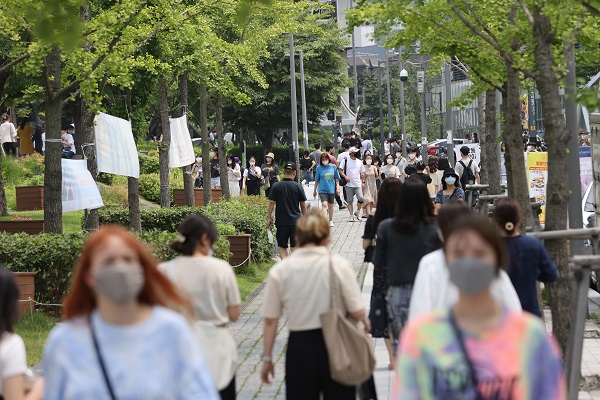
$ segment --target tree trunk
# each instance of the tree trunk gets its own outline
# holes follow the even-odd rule
[[[94,122],[94,113],[90,110],[88,102],[79,96],[78,101],[78,107],[80,114],[80,125],[77,125],[77,136],[81,136],[82,143],[95,143]],[[85,149],[84,154],[87,160],[87,168],[95,181],[97,177],[98,172],[95,148],[94,146],[86,146]],[[91,209],[88,214],[83,228],[87,231],[96,231],[99,227],[99,222],[98,209]]]
[[[182,167],[184,186],[185,200],[186,206],[191,207],[195,206],[194,183],[192,177],[192,168],[191,164],[186,166]],[[187,115],[188,107],[188,73],[186,70],[179,78],[180,99],[181,111],[181,116]]]
[[[211,177],[210,166],[210,145],[208,131],[208,97],[206,88],[203,84],[199,84],[200,97],[199,102],[200,110],[199,108],[200,127],[202,150],[202,157],[203,165],[202,163],[203,179],[203,204],[208,205],[211,200],[211,188],[210,181]]]
[[[4,181],[2,171],[2,158],[3,158],[0,154],[0,216],[7,216],[8,214],[8,210],[6,197]]]
[[[508,188],[508,195],[518,201],[521,208],[522,216],[522,227],[533,226],[533,216],[529,193],[529,189],[523,153],[523,144],[522,140],[520,86],[520,79],[519,72],[515,71],[511,65],[507,65],[507,73],[506,98],[504,110],[505,114],[504,134],[505,148],[505,160],[507,172]]]
[[[480,158],[481,162],[480,167],[480,178],[482,184],[487,184],[489,181],[488,177],[487,158],[487,154],[484,150],[484,137],[486,130],[486,120],[485,116],[486,108],[486,97],[484,93],[478,97],[478,119],[479,139],[481,151]]]
[[[543,107],[544,113],[545,137],[548,144],[548,179],[546,199],[546,212],[545,231],[563,230],[567,228],[567,214],[569,195],[568,178],[567,145],[569,137],[562,111],[561,99],[559,95],[559,83],[554,66],[553,47],[554,37],[550,18],[542,14],[540,6],[534,6],[534,22],[533,27],[536,43],[534,49],[536,69],[538,73],[535,78]],[[565,355],[568,341],[572,308],[572,285],[571,270],[569,266],[566,240],[545,240],[545,246],[552,259],[558,267],[559,277],[557,282],[548,285],[553,327],[553,331]]]
[[[485,154],[484,165],[486,171],[486,182],[489,186],[488,193],[491,195],[498,195],[502,193],[500,181],[501,181],[500,163],[498,159],[497,152],[498,143],[497,142],[497,121],[496,98],[496,89],[491,89],[486,91],[485,96],[484,131],[480,133],[480,137],[482,144],[481,154]]]
[[[54,47],[46,57],[45,64],[45,78],[48,83],[45,95],[46,139],[45,157],[44,192],[44,233],[62,233],[62,167],[61,162],[62,146],[60,142],[61,134],[62,103],[59,94],[61,87],[61,67],[60,48]]]
[[[170,178],[169,159],[170,135],[170,128],[167,91],[164,75],[160,73],[159,80],[159,102],[162,140],[159,146],[160,191],[160,206],[166,208],[170,207],[171,200],[170,191]]]
[[[268,132],[265,134],[264,149],[264,153],[267,154],[267,153],[272,151],[274,138],[274,132]],[[290,141],[291,143],[291,131],[289,135]],[[260,157],[265,155],[264,154],[262,155],[256,155]],[[254,143],[249,143],[249,145],[254,145]]]
[[[141,217],[140,212],[139,189],[139,182],[137,178],[132,177],[128,177],[128,197],[129,219],[129,228],[133,231],[141,231]]]
[[[218,138],[217,144],[219,159],[220,181],[222,191],[222,195],[225,200],[229,200],[230,198],[229,183],[227,169],[227,161],[226,144],[224,139],[223,126],[223,119],[222,115],[223,105],[222,97],[219,93],[215,105],[216,117],[215,123],[216,135]]]

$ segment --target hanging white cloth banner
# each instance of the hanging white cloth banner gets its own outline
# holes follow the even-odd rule
[[[136,144],[134,140],[130,121],[119,118],[102,113],[99,113],[95,118],[95,134],[98,171],[113,174],[139,178],[139,162]]]
[[[171,139],[169,151],[169,167],[174,168],[181,167],[193,164],[195,161],[195,156],[191,139],[187,123],[187,118],[185,115],[179,118],[169,118],[170,124]]]
[[[98,187],[87,167],[87,160],[76,160],[62,159],[62,207],[64,212],[88,209],[95,209],[104,206]]]

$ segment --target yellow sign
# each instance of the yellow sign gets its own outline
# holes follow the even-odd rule
[[[545,224],[546,200],[546,190],[548,178],[548,153],[542,152],[531,152],[527,154],[527,170],[529,186],[529,193],[531,198],[535,198],[535,201],[542,204],[541,210],[542,212],[539,218],[541,226]]]

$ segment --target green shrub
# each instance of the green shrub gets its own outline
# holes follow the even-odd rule
[[[233,234],[240,233],[251,234],[252,257],[255,262],[262,262],[270,259],[272,246],[269,242],[266,228],[267,220],[267,210],[268,200],[261,196],[243,196],[227,201],[223,201],[203,207],[181,207],[141,210],[142,230],[156,230],[176,232],[182,221],[189,215],[196,212],[206,216],[216,223],[223,222],[234,226]],[[127,208],[106,207],[99,209],[100,224],[115,224],[129,226],[129,217]]]
[[[35,281],[36,287],[36,301],[49,304],[59,304],[69,288],[72,274],[85,240],[88,234],[41,234],[37,235],[0,233],[0,263],[15,272],[37,272]],[[145,243],[158,262],[170,260],[178,255],[169,248],[171,242],[177,238],[177,233],[152,230],[136,234]],[[216,248],[216,256],[225,260],[229,260],[229,242],[223,237],[218,240]]]
[[[99,182],[109,186],[113,184],[114,179],[115,175],[107,173],[101,172],[99,172],[96,180]]]
[[[139,176],[139,195],[147,200],[157,203],[160,203],[160,178],[158,174],[144,174]]]
[[[158,159],[159,157],[159,153],[155,146],[155,148],[154,149],[149,151],[147,156]]]
[[[140,169],[140,174],[159,174],[159,162],[158,158],[153,157],[140,153],[138,155],[139,159]]]

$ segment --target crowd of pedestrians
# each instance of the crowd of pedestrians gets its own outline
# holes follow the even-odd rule
[[[285,312],[289,331],[285,360],[285,391],[287,399],[355,399],[359,387],[362,398],[375,398],[373,379],[351,383],[331,371],[352,358],[366,332],[386,341],[390,369],[395,371],[392,399],[565,399],[565,382],[559,350],[551,336],[546,335],[537,294],[538,282],[554,282],[558,272],[540,241],[522,235],[519,203],[509,198],[498,202],[492,220],[475,214],[462,186],[479,182],[479,167],[464,154],[453,169],[445,158],[431,157],[425,165],[415,148],[409,148],[407,160],[392,150],[381,160],[372,154],[372,145],[364,149],[355,134],[342,140],[343,151],[336,160],[330,146],[303,154],[299,178],[295,162],[282,163],[283,179],[273,153],[267,153],[261,166],[256,157],[249,157],[245,169],[234,155],[226,157],[231,192],[259,195],[262,186],[269,201],[267,228],[275,227],[280,260],[268,273],[262,307],[264,322],[261,381],[270,385],[276,378],[272,353],[280,319]],[[240,317],[241,298],[232,266],[213,257],[218,231],[208,218],[195,214],[182,221],[177,239],[170,246],[180,256],[159,266],[137,238],[122,228],[106,226],[89,236],[77,264],[63,310],[64,321],[52,330],[43,353],[44,380],[27,381],[24,343],[13,330],[17,312],[17,290],[9,270],[0,269],[0,394],[5,399],[236,399],[237,348],[226,326]],[[331,254],[328,247],[332,234],[334,202],[342,195],[352,222],[365,220],[363,239],[365,261],[373,263],[373,285],[369,314],[365,309],[354,270],[344,256]],[[332,343],[326,316],[338,307],[338,320],[345,322],[347,336],[339,334]],[[323,206],[308,211],[306,194],[300,180],[315,180],[313,196],[318,196]],[[219,172],[217,151],[211,151],[211,186],[218,187]],[[200,157],[192,169],[197,181],[202,175]]]

